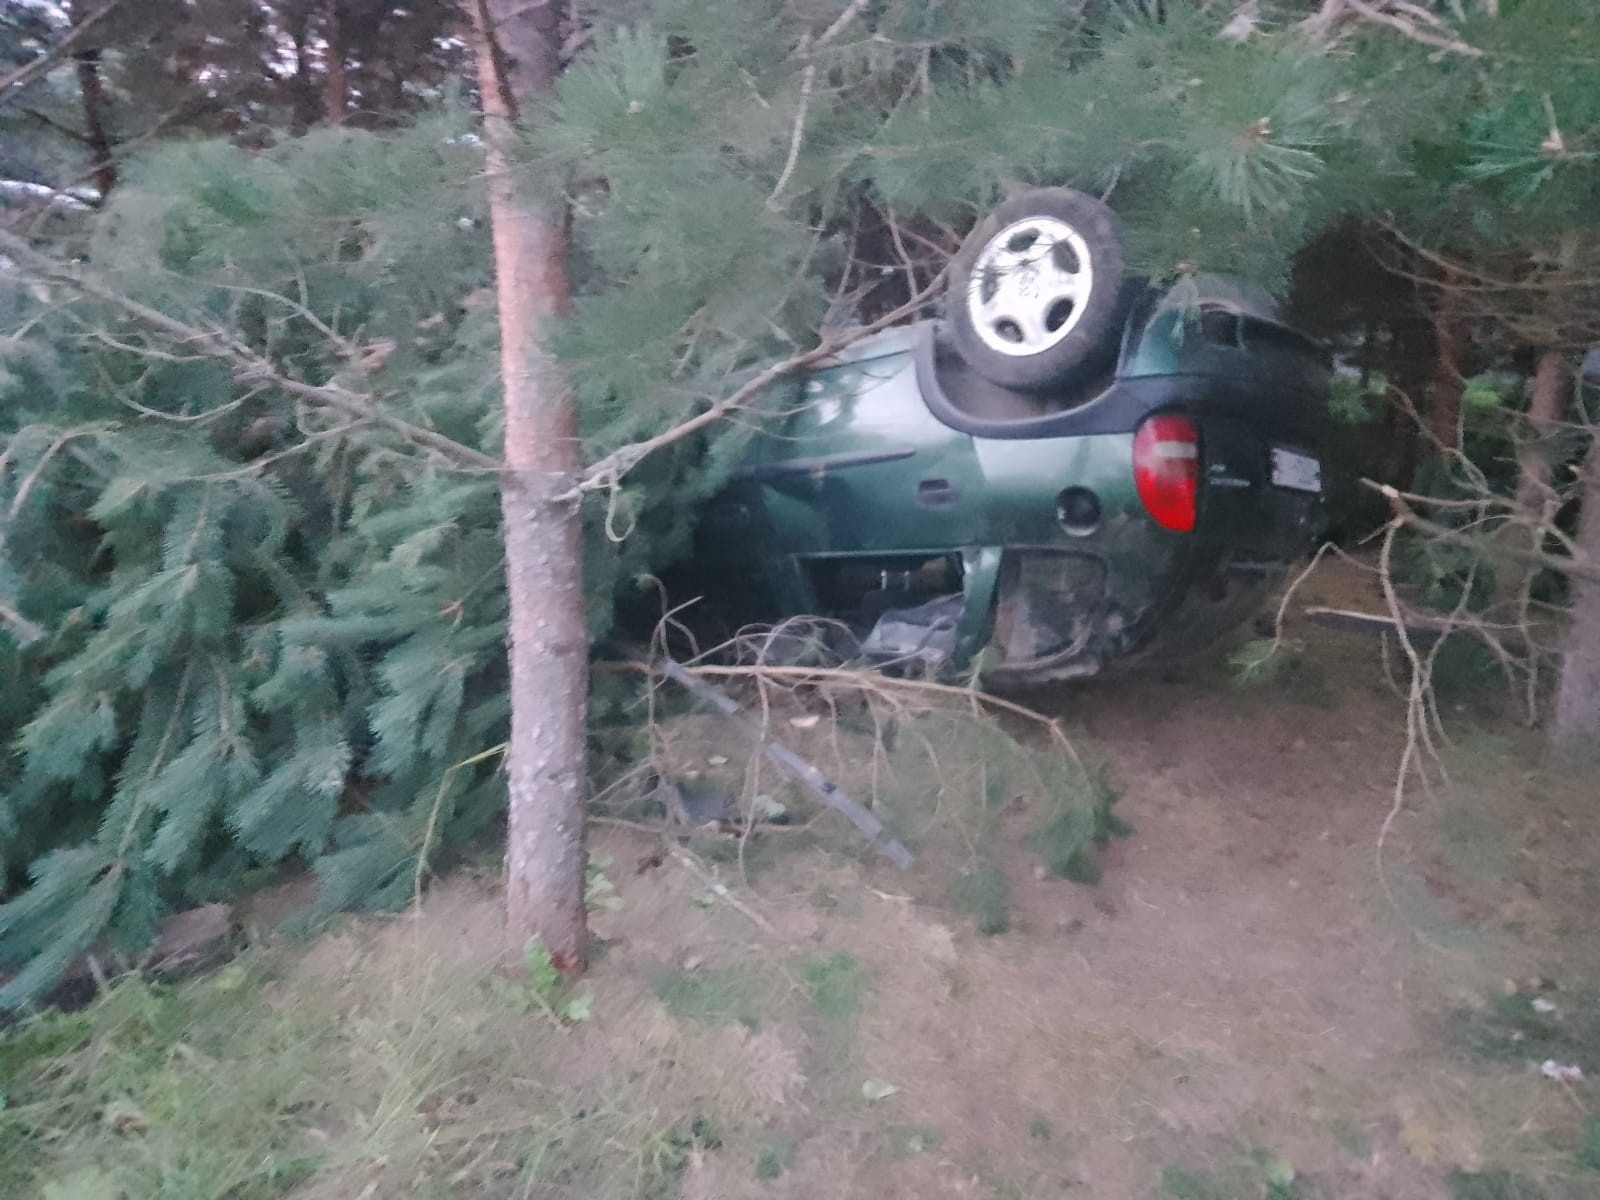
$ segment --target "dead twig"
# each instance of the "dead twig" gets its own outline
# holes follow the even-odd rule
[[[778,932],[767,919],[741,900],[712,872],[707,870],[696,857],[680,845],[670,845],[668,852],[674,860],[678,862],[698,878],[714,896],[744,916],[764,932],[774,937],[778,937]]]
[[[1302,24],[1314,36],[1330,36],[1343,24],[1347,16],[1353,15],[1363,21],[1392,29],[1408,39],[1437,50],[1469,57],[1482,57],[1484,52],[1454,36],[1437,16],[1418,5],[1402,0],[1326,0],[1321,9]]]

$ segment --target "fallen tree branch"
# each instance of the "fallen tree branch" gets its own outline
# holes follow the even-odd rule
[[[1477,539],[1425,518],[1411,506],[1406,495],[1390,485],[1364,481],[1385,497],[1399,522],[1440,541],[1480,551],[1484,548]],[[1550,554],[1536,549],[1527,550],[1512,546],[1501,546],[1495,552],[1504,557],[1533,563],[1575,578],[1600,581],[1600,565]]]
[[[945,272],[941,271],[928,285],[909,300],[876,320],[858,328],[827,337],[812,349],[795,354],[761,371],[726,397],[713,403],[703,412],[658,435],[619,447],[589,466],[580,479],[575,495],[614,486],[644,458],[711,425],[744,406],[754,397],[780,379],[830,357],[868,336],[906,319],[924,307],[944,284]]]
[[[284,375],[266,358],[220,329],[192,325],[124,295],[78,267],[53,260],[16,235],[0,229],[0,250],[40,279],[62,285],[83,295],[106,303],[143,326],[230,367],[236,379],[268,385],[320,407],[332,409],[388,431],[417,446],[431,451],[460,467],[496,473],[502,469],[501,461],[472,447],[387,412],[373,393],[354,391],[335,384],[310,384]]]
[[[1313,605],[1301,610],[1304,616],[1323,627],[1348,632],[1373,635],[1395,635],[1402,627],[1415,644],[1428,644],[1456,633],[1468,633],[1493,642],[1505,653],[1526,648],[1518,643],[1524,632],[1519,627],[1476,620],[1465,626],[1446,616],[1419,613],[1404,607],[1399,615]],[[1512,647],[1506,647],[1505,641],[1511,641]]]
[[[897,692],[923,693],[944,698],[966,700],[977,710],[987,708],[1021,718],[1042,728],[1069,757],[1081,764],[1081,757],[1057,721],[1021,704],[992,693],[932,680],[905,678],[884,679],[884,685]],[[862,672],[848,668],[768,665],[746,666],[697,665],[686,669],[703,676],[726,678],[761,677],[776,680],[788,680],[797,684],[817,684],[830,681],[850,683],[860,686]]]
[[[863,806],[849,797],[815,767],[786,746],[770,739],[763,730],[751,728],[741,705],[723,690],[698,677],[694,672],[672,659],[658,659],[644,669],[665,676],[737,723],[756,739],[767,757],[812,792],[826,805],[841,813],[861,831],[873,849],[901,869],[908,869],[914,862],[911,852],[889,833],[881,821]]]

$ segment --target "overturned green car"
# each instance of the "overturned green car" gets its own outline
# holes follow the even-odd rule
[[[770,401],[780,407],[702,520],[691,575],[707,604],[741,620],[823,616],[854,632],[861,658],[955,669],[978,665],[987,683],[1010,686],[1080,676],[1200,649],[1254,613],[1288,564],[1308,553],[1320,531],[1330,365],[1318,346],[1281,322],[1270,297],[1234,280],[1199,275],[1162,294],[1128,277],[1117,220],[1104,204],[1079,192],[1051,188],[1024,194],[991,212],[953,264],[943,318],[880,333],[785,385]]]

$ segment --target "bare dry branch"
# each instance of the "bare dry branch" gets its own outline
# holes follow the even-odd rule
[[[1353,13],[1363,20],[1391,28],[1411,40],[1438,50],[1470,57],[1482,57],[1483,51],[1452,35],[1437,17],[1416,5],[1399,0],[1333,0],[1314,19],[1324,31],[1333,28],[1345,12]],[[1332,12],[1331,21],[1323,16]]]

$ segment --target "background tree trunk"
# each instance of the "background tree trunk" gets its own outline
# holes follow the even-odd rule
[[[292,14],[292,35],[296,68],[293,80],[292,100],[293,128],[296,133],[303,133],[315,124],[320,107],[311,59],[311,13],[309,9],[302,9]]]
[[[77,79],[80,89],[85,127],[85,140],[93,159],[92,171],[95,184],[103,198],[108,197],[117,184],[119,177],[108,120],[108,101],[100,71],[100,52],[97,48],[80,51],[74,56]]]
[[[1575,577],[1570,608],[1570,621],[1563,642],[1562,666],[1550,731],[1552,742],[1563,750],[1576,751],[1590,757],[1600,757],[1595,744],[1600,735],[1600,580]],[[1600,566],[1600,439],[1592,445],[1585,464],[1577,545],[1590,566]]]
[[[1461,421],[1465,386],[1462,364],[1466,343],[1466,333],[1460,311],[1460,299],[1452,273],[1443,282],[1433,313],[1436,354],[1429,409],[1429,431],[1436,445],[1434,452],[1462,449]]]
[[[348,107],[348,90],[344,59],[345,49],[341,20],[339,0],[329,0],[325,10],[324,29],[325,44],[324,119],[328,124],[337,125],[342,123]]]
[[[1571,376],[1566,356],[1558,350],[1544,350],[1538,357],[1530,393],[1530,401],[1517,454],[1519,472],[1512,519],[1494,541],[1512,553],[1503,556],[1492,553],[1495,580],[1492,609],[1503,616],[1514,617],[1523,611],[1531,584],[1539,569],[1531,556],[1543,544],[1543,528],[1551,493],[1550,445],[1554,427],[1561,421]]]
[[[507,864],[508,933],[514,948],[537,936],[565,973],[583,968],[585,939],[583,794],[588,676],[588,639],[581,573],[581,525],[577,503],[559,498],[571,489],[581,465],[574,404],[560,366],[542,345],[549,323],[569,309],[565,222],[552,205],[519,184],[510,164],[518,110],[550,92],[559,69],[560,5],[556,0],[473,0],[486,138],[500,324],[505,413],[505,470],[502,493],[510,608],[511,737],[508,755],[509,809]]]

